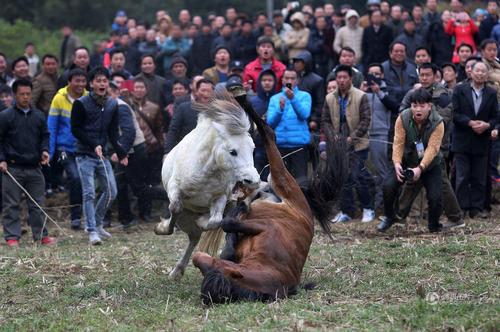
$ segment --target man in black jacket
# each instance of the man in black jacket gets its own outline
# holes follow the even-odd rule
[[[471,218],[478,216],[482,217],[486,188],[486,177],[488,157],[488,149],[491,130],[495,128],[496,123],[498,103],[495,90],[485,85],[488,75],[488,70],[486,64],[482,62],[478,62],[473,65],[471,75],[471,82],[465,82],[456,87],[453,94],[453,120],[454,124],[452,150],[455,154],[456,176],[456,195],[462,210],[468,210]]]
[[[102,239],[111,237],[111,235],[103,229],[103,220],[107,210],[117,194],[116,183],[111,164],[104,156],[108,137],[116,152],[121,164],[125,166],[128,164],[127,151],[118,143],[119,133],[119,122],[117,102],[106,95],[109,85],[109,72],[103,67],[97,67],[89,74],[92,90],[88,96],[83,96],[73,103],[71,114],[71,130],[77,141],[76,146],[76,160],[82,186],[83,209],[86,220],[86,229],[89,234],[90,243],[94,245],[101,244]],[[94,175],[96,175],[102,192],[101,196],[94,207],[95,193]]]
[[[31,101],[32,83],[28,80],[20,79],[15,81],[12,88],[15,96],[15,105],[0,113],[0,172],[10,174],[2,176],[3,202],[3,208],[4,214],[3,221],[4,237],[8,246],[18,246],[21,235],[21,222],[19,216],[19,208],[22,190],[14,181],[11,176],[24,187],[41,207],[44,203],[45,182],[40,165],[47,165],[49,161],[49,134],[44,114],[30,105]],[[55,239],[49,237],[43,222],[42,211],[28,199],[29,223],[31,227],[33,239],[44,244],[55,244]]]
[[[373,63],[381,63],[385,61],[389,58],[387,51],[393,40],[393,34],[392,29],[383,24],[383,17],[379,8],[370,13],[370,26],[364,29],[362,41],[362,53],[363,55],[362,60],[365,70],[367,70],[369,65]]]

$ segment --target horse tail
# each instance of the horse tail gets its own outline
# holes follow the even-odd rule
[[[307,189],[306,197],[311,208],[322,229],[332,240],[329,218],[331,211],[331,206],[339,201],[342,189],[349,173],[349,155],[347,143],[343,140],[333,143],[328,141],[326,150],[327,156],[327,160],[319,160],[317,169],[315,171]]]
[[[223,230],[219,226],[219,228],[202,233],[202,237],[199,243],[198,250],[206,253],[213,257],[216,257],[222,241],[224,234]]]

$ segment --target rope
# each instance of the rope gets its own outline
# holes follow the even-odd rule
[[[59,224],[51,217],[44,210],[29,193],[15,178],[9,171],[7,168],[6,173],[14,182],[26,195],[42,212],[45,216],[46,218],[43,225],[44,227],[47,219],[54,223],[57,227],[64,235],[69,236]],[[43,227],[42,230],[43,232]]]
[[[295,153],[299,152],[305,148],[300,148],[287,154],[280,158],[283,160],[291,155],[295,154]],[[269,164],[266,164],[262,169],[260,173],[259,174],[260,177],[264,171],[268,166],[269,168]]]
[[[106,165],[104,161],[104,158],[100,157],[101,162],[104,168],[107,184],[108,197],[108,201],[106,205],[106,207],[107,209],[110,205],[112,201],[111,194],[111,183],[110,178],[108,174]]]

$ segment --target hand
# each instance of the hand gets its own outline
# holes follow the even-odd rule
[[[312,131],[316,130],[318,126],[316,121],[310,121],[309,124],[309,129]]]
[[[363,81],[360,86],[360,91],[361,89],[364,93],[365,92],[367,91],[369,87],[367,81]]]
[[[124,166],[128,166],[128,157],[124,157],[124,158],[120,160],[120,164]]]
[[[95,152],[97,156],[101,159],[103,158],[102,146],[100,145],[99,145],[95,147]]]
[[[351,137],[349,137],[351,136],[347,137],[346,141],[348,145],[352,145],[353,141]]]
[[[416,167],[411,169],[414,173],[413,182],[417,182],[419,179],[422,173],[422,170],[418,167]]]
[[[129,98],[130,96],[130,91],[127,89],[120,89],[120,95],[125,98]]]
[[[246,91],[250,90],[252,88],[253,80],[248,80],[247,82],[243,82],[243,87],[245,90]]]
[[[286,101],[285,100],[285,99],[282,95],[280,98],[280,109],[283,110],[284,110]]]
[[[380,87],[377,83],[373,82],[372,81],[372,85],[370,87],[373,93],[378,94],[380,91]]]
[[[498,138],[498,129],[496,129],[492,131],[491,133],[491,137],[494,141],[495,140]]]
[[[320,158],[323,160],[327,160],[327,155],[326,151],[322,151],[320,154]]]
[[[416,83],[413,87],[413,89],[418,89],[422,87],[422,84],[420,83]]]
[[[294,93],[292,89],[286,88],[285,89],[285,94],[288,98],[288,99],[292,100],[294,97]]]
[[[490,126],[489,123],[483,121],[477,120],[475,126],[472,127],[473,131],[477,134],[482,134],[487,130],[491,127]]]
[[[113,153],[111,157],[111,160],[116,163],[120,161],[119,160],[118,157],[116,153]]]
[[[7,162],[3,161],[1,162],[0,163],[0,172],[5,173],[7,172],[8,167]]]
[[[402,183],[403,181],[404,183],[404,177],[402,165],[399,163],[395,163],[394,166],[396,174],[397,180]]]
[[[48,165],[49,163],[50,157],[48,152],[46,151],[44,151],[42,152],[41,165]]]

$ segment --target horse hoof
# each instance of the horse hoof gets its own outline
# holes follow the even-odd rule
[[[174,270],[170,272],[169,277],[169,279],[176,280],[180,280],[183,275],[183,270],[176,268],[174,268]]]
[[[169,229],[169,225],[164,223],[165,222],[160,222],[155,226],[154,231],[156,235],[171,235],[173,232],[174,231]]]

